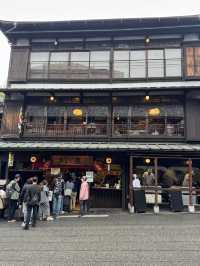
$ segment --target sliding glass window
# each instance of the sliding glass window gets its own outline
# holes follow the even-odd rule
[[[108,51],[92,51],[90,54],[90,78],[104,79],[108,79],[110,76],[110,52]]]
[[[70,78],[75,78],[85,79],[89,78],[89,52],[71,52],[71,58],[70,62],[71,72]]]
[[[148,77],[152,78],[157,77],[164,77],[164,57],[163,50],[148,50],[147,67],[148,65]]]
[[[129,78],[129,51],[114,51],[114,61],[113,74],[113,78]]]
[[[48,66],[49,56],[49,52],[32,52],[30,56],[30,63],[29,74],[30,78],[43,79],[48,78]]]
[[[129,78],[138,79],[153,78],[176,77],[181,77],[181,49],[176,49],[170,48],[168,49],[158,49],[140,50],[114,51],[113,76],[113,78]]]
[[[131,51],[130,54],[130,77],[133,78],[145,78],[146,76],[146,54],[144,50],[139,50],[137,51]]]
[[[181,55],[181,49],[165,49],[165,58],[166,72],[166,76],[174,77],[181,76],[182,72]]]
[[[52,52],[50,56],[49,71],[49,78],[65,78],[67,77],[67,73],[69,57],[69,53],[65,52]]]

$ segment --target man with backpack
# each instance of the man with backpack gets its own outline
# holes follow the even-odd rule
[[[27,230],[29,229],[29,225],[31,217],[31,212],[32,214],[32,227],[35,227],[36,225],[37,216],[39,203],[40,201],[40,194],[41,190],[38,184],[38,179],[37,177],[33,177],[32,181],[33,183],[31,184],[26,188],[25,201],[27,205],[27,215],[25,223],[24,229]]]
[[[20,185],[19,187],[20,175],[18,174],[16,174],[14,180],[10,181],[6,188],[6,196],[8,200],[8,222],[16,222],[16,220],[14,218],[16,210],[18,206],[18,204],[20,193]]]

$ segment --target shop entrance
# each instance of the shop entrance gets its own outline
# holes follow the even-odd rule
[[[131,189],[130,190],[130,200],[132,207],[134,204],[134,190],[138,190],[136,189],[139,188],[145,192],[145,198],[147,206],[159,206],[163,208],[168,208],[172,209],[172,198],[174,193],[179,193],[183,206],[194,205],[199,205],[200,201],[199,193],[200,183],[200,167],[199,169],[200,159],[198,158],[182,157],[180,156],[172,157],[161,156],[157,157],[151,156],[145,155],[147,156],[134,156],[130,157],[130,179],[129,181]],[[134,179],[137,179],[139,183],[139,186],[134,186]]]
[[[39,153],[27,152],[26,154],[22,153],[15,153],[15,160],[13,168],[9,170],[9,176],[12,177],[15,173],[20,173],[22,177],[22,186],[25,182],[27,178],[37,175],[39,180],[46,179],[48,182],[50,190],[52,190],[55,177],[61,174],[66,184],[69,179],[73,181],[77,190],[76,210],[79,210],[79,194],[81,183],[81,177],[86,175],[90,189],[90,208],[122,208],[123,202],[123,189],[125,185],[125,177],[123,160],[122,163],[119,158],[123,158],[123,156],[117,156],[117,154],[93,153],[92,152],[87,154],[74,152],[70,153],[64,152],[56,153],[58,152],[51,152]]]

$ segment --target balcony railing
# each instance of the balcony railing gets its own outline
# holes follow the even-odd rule
[[[48,124],[45,126],[28,123],[27,122],[24,126],[24,137],[72,137],[70,138],[77,137],[92,137],[94,136],[98,137],[103,136],[107,136],[108,134],[108,125],[106,124],[93,123],[85,125],[83,124],[66,124],[68,125],[60,124]]]
[[[118,138],[121,137],[131,138],[138,137],[184,137],[184,125],[180,124],[181,123],[171,124],[153,123],[146,126],[140,125],[138,122],[131,126],[127,124],[111,124],[101,123],[79,124],[66,124],[68,125],[60,124],[53,124],[41,125],[30,123],[24,124],[23,137],[46,137],[50,138],[65,137],[73,138],[80,137],[110,137],[110,136]]]

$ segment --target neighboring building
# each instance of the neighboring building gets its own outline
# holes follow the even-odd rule
[[[154,167],[153,159],[158,157],[158,181],[162,184],[164,173],[169,168],[176,172],[177,184],[182,184],[187,159],[192,157],[194,166],[198,171],[200,143],[200,16],[186,16],[180,17],[123,19],[72,21],[48,22],[16,22],[0,21],[0,28],[12,46],[8,81],[8,87],[5,91],[6,97],[4,114],[2,122],[0,148],[2,156],[1,177],[11,176],[18,170],[24,178],[34,174],[42,175],[50,179],[52,174],[60,170],[65,173],[69,171],[73,176],[85,171],[93,171],[95,186],[92,190],[93,206],[126,208],[130,180],[134,171],[142,178],[144,171]]]

